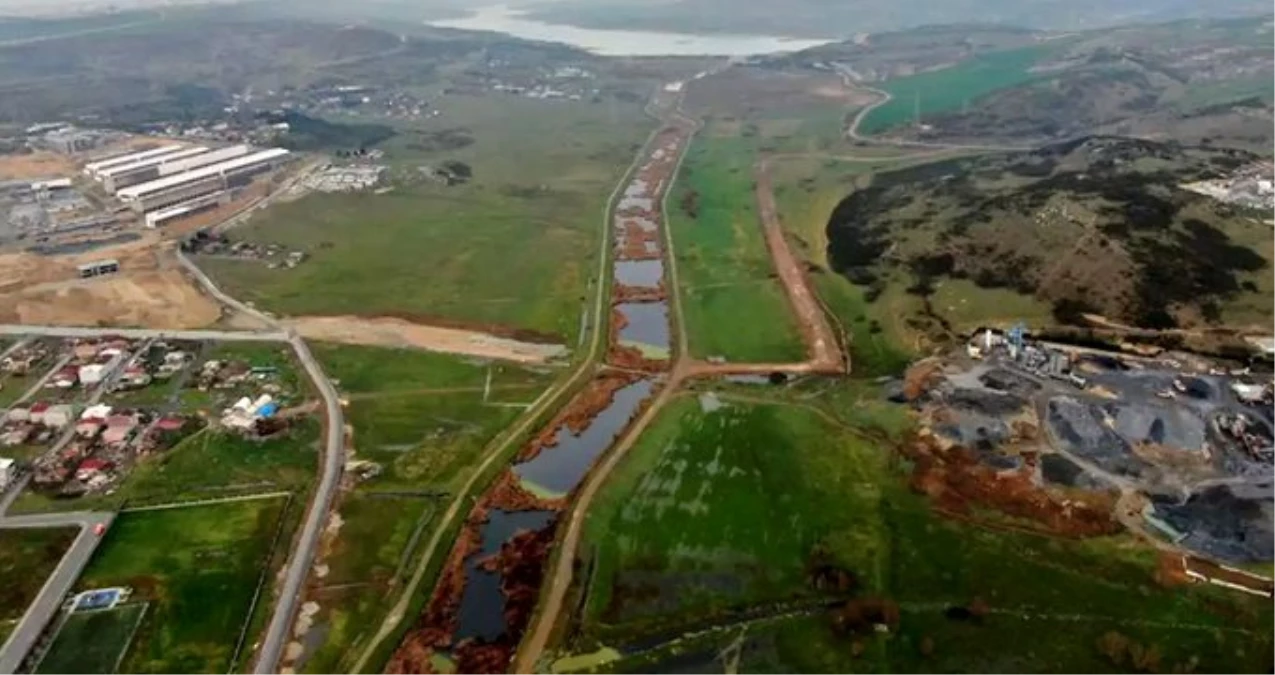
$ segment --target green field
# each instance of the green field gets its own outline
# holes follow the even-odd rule
[[[463,472],[471,466],[481,450],[493,437],[516,419],[521,409],[483,405],[479,392],[472,394],[428,394],[372,398],[353,401],[348,410],[348,421],[355,427],[354,446],[356,459],[373,461],[383,466],[383,473],[368,486],[375,489],[448,489],[463,480]]]
[[[323,609],[316,618],[320,630],[327,630],[325,639],[304,662],[303,671],[316,673],[349,672],[359,648],[379,628],[381,615],[394,601],[392,591],[403,583],[402,575],[411,571],[409,556],[422,539],[428,538],[440,504],[427,498],[380,495],[357,491],[345,497],[338,509],[342,519],[338,544],[325,560],[331,569],[324,578],[321,587],[312,593]]]
[[[322,606],[316,625],[326,636],[297,666],[303,672],[342,672],[352,668],[365,643],[375,632],[417,562],[412,554],[435,533],[436,519],[476,465],[488,444],[524,411],[495,401],[533,401],[549,385],[554,374],[499,363],[487,364],[460,357],[419,352],[318,344],[314,350],[328,374],[341,380],[342,391],[348,391],[347,421],[353,428],[353,460],[375,462],[382,469],[344,496],[338,510],[343,521],[335,544],[325,561],[331,567],[321,586],[308,594]],[[489,368],[491,373],[490,401],[483,401]]]
[[[801,360],[806,352],[780,282],[775,278],[773,264],[765,244],[752,187],[755,155],[749,139],[715,136],[712,127],[694,138],[668,201],[667,217],[677,259],[677,270],[691,354],[700,358],[721,357],[734,362],[776,362]],[[684,207],[690,193],[695,192],[696,212],[693,217]]]
[[[487,387],[489,375],[493,394],[509,397],[545,388],[557,373],[549,369],[534,370],[507,363],[494,362],[418,350],[381,348],[318,343],[310,346],[312,352],[321,363],[327,376],[338,381],[341,391],[356,394],[410,393],[452,389],[457,390],[470,389],[480,392]]]
[[[537,101],[511,96],[476,97],[444,96],[437,101],[443,115],[418,127],[433,130],[466,127],[476,142],[459,150],[430,151],[412,147],[414,136],[408,132],[384,143],[397,185],[390,194],[313,195],[271,208],[237,231],[237,237],[279,243],[311,252],[312,258],[296,268],[272,270],[258,263],[208,259],[199,262],[229,293],[271,311],[293,315],[318,314],[399,315],[422,320],[438,319],[524,330],[574,345],[590,277],[595,273],[605,202],[651,126],[636,104]],[[422,177],[416,167],[460,160],[471,165],[474,177],[468,184],[445,187]]]
[[[914,122],[918,102],[923,122],[925,116],[958,109],[980,97],[995,91],[1025,83],[1038,76],[1030,72],[1030,67],[1051,52],[1051,46],[1034,46],[1025,48],[985,53],[948,68],[885,81],[878,86],[893,97],[890,101],[872,110],[862,121],[858,129],[861,134],[870,135],[900,124]]]
[[[1271,668],[1272,609],[1267,601],[1209,587],[1165,588],[1154,582],[1155,552],[1126,536],[1075,541],[980,526],[936,516],[889,460],[891,450],[872,440],[879,425],[840,428],[806,408],[734,401],[723,395],[729,407],[704,413],[695,399],[681,399],[664,411],[613,474],[586,521],[589,579],[579,633],[570,646],[577,653],[638,642],[651,635],[664,646],[599,667],[610,671],[652,672],[699,662],[713,664],[727,645],[743,640],[739,672],[1109,672],[1132,668],[1129,652],[1106,656],[1097,644],[1106,632],[1117,632],[1145,658],[1154,651],[1158,671],[1192,665],[1200,671],[1265,672]],[[805,575],[817,546],[819,557],[853,573],[859,595],[890,598],[901,608],[899,628],[885,635],[839,636],[821,611],[786,617],[773,601],[817,594]],[[955,620],[944,615],[952,607],[969,605],[977,597],[989,608],[982,621]],[[675,641],[680,629],[708,630],[685,641]]]
[[[78,534],[77,528],[49,528],[45,529],[0,529],[0,577],[8,581],[0,587],[0,645],[6,639],[31,602],[35,599],[48,576],[53,572],[61,558]]]
[[[150,608],[120,670],[124,672],[225,672],[230,666],[279,527],[285,499],[260,499],[205,506],[123,513],[117,519],[76,586],[77,590],[124,585],[134,589],[133,599],[150,602]]]
[[[56,637],[36,669],[36,673],[114,673],[127,650],[133,636],[145,614],[147,607],[146,603],[130,603],[107,610],[83,611],[70,614],[57,632]]]
[[[874,509],[879,495],[869,481],[880,474],[886,455],[804,408],[734,403],[706,415],[695,397],[678,398],[627,456],[588,515],[586,541],[594,563],[586,608],[587,622],[599,628],[599,635],[633,630],[635,626],[659,628],[753,604],[809,596],[803,567],[816,544],[834,542],[865,568],[874,565],[874,533],[856,533],[849,525]]]

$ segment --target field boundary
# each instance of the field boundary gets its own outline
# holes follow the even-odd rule
[[[244,618],[237,641],[229,662],[227,673],[234,673],[240,659],[253,619],[263,589],[267,584],[271,565],[283,536],[288,519],[289,512],[293,503],[293,493],[281,493],[287,497],[279,515],[275,533],[262,566],[258,581]]]

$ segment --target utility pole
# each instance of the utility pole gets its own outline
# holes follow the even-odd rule
[[[914,125],[919,128],[921,125],[920,91],[918,90],[914,92]]]

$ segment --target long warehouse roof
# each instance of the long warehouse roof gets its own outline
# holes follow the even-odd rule
[[[146,195],[191,182],[285,156],[289,154],[288,150],[280,148],[272,148],[241,157],[187,172],[124,188],[115,193],[117,197],[124,200],[134,200]]]
[[[236,145],[214,150],[191,157],[180,159],[166,158],[158,167],[160,176],[168,176],[221,162],[250,154],[254,149],[247,145]]]
[[[143,151],[130,153],[86,164],[84,168],[89,172],[96,172],[102,169],[151,157],[169,154],[183,149],[185,146],[174,144]]]
[[[192,157],[209,152],[209,148],[202,146],[194,146],[164,155],[148,158],[97,170],[98,177],[111,177],[131,172],[136,170],[148,168],[170,161]]]

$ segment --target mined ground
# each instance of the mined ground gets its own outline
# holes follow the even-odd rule
[[[199,290],[181,271],[171,252],[163,247],[155,233],[148,233],[140,240],[79,254],[47,256],[26,252],[0,254],[0,322],[11,323],[169,328],[195,328],[209,325],[221,317],[218,305]],[[86,280],[78,279],[77,264],[115,257],[120,263],[121,273]]]
[[[424,325],[393,317],[311,316],[284,320],[283,324],[296,330],[304,337],[310,339],[368,346],[401,348],[407,347],[454,354],[504,360],[530,364],[543,363],[564,354],[566,349],[561,345],[529,343],[493,335],[482,331]]]

